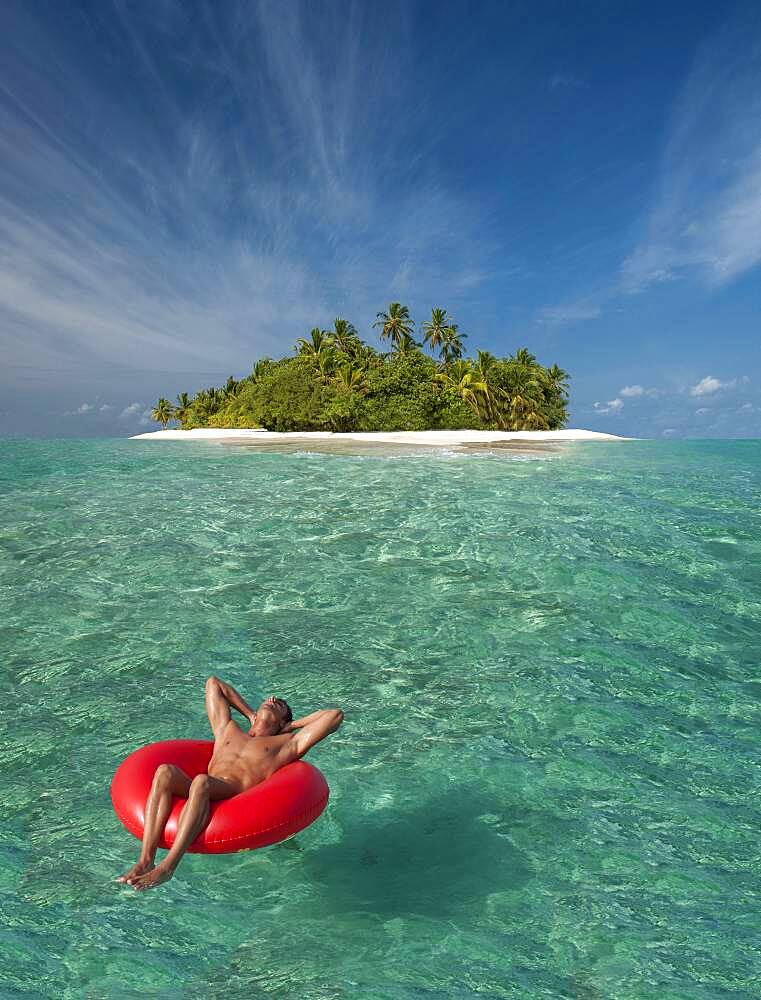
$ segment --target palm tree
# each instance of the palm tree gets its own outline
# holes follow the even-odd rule
[[[529,352],[527,348],[519,348],[514,355],[514,361],[520,364],[530,366],[536,364],[536,356]]]
[[[479,380],[486,386],[482,400],[483,408],[482,419],[486,422],[493,422],[495,418],[494,413],[495,389],[491,381],[493,370],[498,361],[494,355],[487,351],[478,350],[475,365],[475,371]]]
[[[256,361],[253,367],[250,379],[254,383],[267,374],[273,362],[271,358],[264,358]]]
[[[325,384],[334,373],[336,368],[336,353],[329,344],[323,347],[315,356],[313,360],[319,374],[319,380]]]
[[[413,350],[419,346],[411,334],[405,332],[401,336],[395,346],[396,353],[401,356],[406,356]]]
[[[423,323],[421,329],[423,336],[423,344],[429,343],[431,350],[436,350],[440,347],[444,340],[444,332],[447,328],[449,324],[447,317],[447,310],[439,308],[433,308],[431,312],[431,320]]]
[[[494,355],[487,351],[477,350],[476,367],[481,376],[485,378],[498,359]]]
[[[553,388],[561,395],[565,396],[567,393],[570,376],[568,372],[564,370],[555,363],[546,370],[547,377]]]
[[[223,390],[215,387],[211,387],[208,389],[200,390],[197,394],[193,403],[194,408],[202,420],[206,420],[211,416],[217,413],[224,401],[224,395]]]
[[[448,366],[446,371],[440,372],[433,376],[434,381],[453,391],[472,407],[475,413],[480,417],[479,406],[479,401],[487,392],[487,384],[478,378],[478,374],[472,368],[468,361],[458,359]]]
[[[153,420],[162,424],[162,429],[165,430],[168,422],[173,416],[173,409],[171,403],[163,397],[160,397],[151,415]]]
[[[563,426],[569,417],[567,413],[569,373],[562,369],[556,363],[546,369],[538,366],[541,373],[544,401],[543,411],[550,429],[555,429]]]
[[[186,418],[191,404],[190,398],[187,392],[183,392],[177,395],[177,402],[173,409],[173,417],[182,424]]]
[[[316,327],[310,331],[310,339],[298,338],[296,348],[298,354],[316,359],[322,351],[326,350],[332,346],[333,340],[330,335]]]
[[[526,430],[547,429],[548,423],[542,412],[543,395],[540,369],[534,357],[526,352],[516,352],[516,357],[507,361],[507,383],[501,394],[505,404],[505,410],[501,417],[506,418],[509,425],[506,429],[517,430]],[[519,353],[533,360],[528,363],[516,360]]]
[[[354,326],[348,320],[341,318],[335,318],[331,336],[337,348],[346,354],[351,356],[355,356],[362,345],[361,341]]]
[[[451,362],[462,357],[463,349],[462,340],[466,338],[467,334],[459,334],[457,324],[451,323],[442,331],[441,350],[441,360],[444,367]]]
[[[428,342],[433,350],[440,348],[440,357],[441,365],[445,366],[454,360],[461,358],[463,351],[462,341],[467,335],[459,333],[457,324],[447,317],[447,311],[439,308],[433,308],[431,315],[431,320],[424,323],[422,327],[424,334],[423,343]]]
[[[380,328],[380,336],[391,341],[398,350],[399,345],[412,339],[414,324],[410,318],[408,307],[404,306],[397,302],[392,302],[389,307],[388,312],[377,312],[377,321],[372,325],[376,328]]]
[[[366,391],[366,373],[364,369],[353,366],[349,361],[339,367],[335,377],[338,388],[343,391],[349,393],[356,391],[362,393]]]
[[[241,383],[237,381],[231,374],[228,378],[222,390],[225,400],[233,399],[239,392]]]

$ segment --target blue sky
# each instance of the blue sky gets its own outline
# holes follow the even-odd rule
[[[475,346],[503,354],[526,345],[548,364],[556,361],[572,373],[572,425],[649,437],[761,436],[761,9],[758,4],[562,2],[323,3],[168,0],[26,3],[5,0],[0,15],[0,434],[122,435],[145,426],[145,411],[160,393],[171,396],[248,372],[256,357],[283,354],[312,327],[345,315],[370,339],[374,314],[395,299],[406,303],[419,323],[435,305],[447,308]]]

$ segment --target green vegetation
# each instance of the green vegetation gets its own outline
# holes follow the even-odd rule
[[[167,399],[160,397],[151,415],[154,421],[162,423],[163,429],[166,429],[167,424],[174,415],[174,409],[171,404]]]
[[[313,329],[296,343],[294,357],[258,360],[249,376],[237,381],[231,376],[223,386],[200,390],[193,398],[181,392],[174,406],[162,397],[153,411],[153,418],[165,427],[170,418],[177,420],[182,428],[207,427],[247,428],[260,427],[277,431],[381,431],[471,428],[509,430],[541,430],[562,428],[567,420],[568,374],[557,366],[543,367],[525,347],[504,359],[479,350],[475,359],[463,358],[463,335],[444,309],[432,309],[431,318],[421,325],[422,345],[414,339],[414,324],[406,306],[392,302],[386,312],[379,312],[375,328],[392,349],[382,354],[361,340],[355,328],[346,319],[336,318],[332,330]],[[439,355],[436,359],[422,349],[424,345]]]

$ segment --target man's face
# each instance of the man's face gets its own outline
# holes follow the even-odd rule
[[[279,733],[282,728],[285,724],[288,711],[288,706],[282,699],[272,696],[260,704],[256,714],[256,729],[266,728],[272,734]]]

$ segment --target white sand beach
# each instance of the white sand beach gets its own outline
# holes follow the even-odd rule
[[[329,442],[354,442],[368,444],[444,448],[453,448],[514,442],[520,442],[537,444],[582,441],[622,441],[634,439],[582,429],[567,429],[555,431],[515,431],[447,430],[380,432],[273,432],[261,429],[232,429],[199,428],[191,430],[168,429],[133,435],[132,440],[171,441],[200,441],[256,445],[266,445]]]

